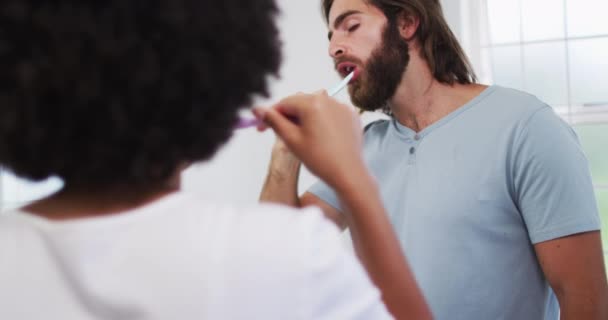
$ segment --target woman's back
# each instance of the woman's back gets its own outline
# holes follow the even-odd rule
[[[302,212],[278,206],[255,206],[244,208],[214,205],[184,194],[174,194],[140,208],[110,216],[56,222],[18,211],[0,215],[0,306],[0,319],[186,319],[190,318],[211,319],[383,319],[389,317],[378,293],[355,258],[343,248],[338,230],[314,208]]]

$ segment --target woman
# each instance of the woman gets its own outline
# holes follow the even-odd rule
[[[230,137],[240,107],[249,105],[254,94],[267,94],[267,76],[276,74],[280,61],[278,34],[274,21],[277,10],[273,0],[151,0],[65,1],[11,0],[0,3],[0,165],[25,178],[39,180],[55,175],[64,180],[64,188],[55,194],[0,217],[0,319],[326,319],[380,319],[407,316],[419,319],[430,315],[395,240],[379,200],[363,206],[357,200],[362,196],[379,199],[373,181],[362,164],[360,152],[360,127],[351,111],[323,94],[294,96],[281,101],[280,106],[255,113],[275,130],[310,169],[340,191],[343,200],[352,211],[350,228],[365,245],[358,251],[368,274],[354,258],[342,249],[338,231],[316,208],[306,213],[275,206],[238,207],[194,198],[179,192],[179,171],[190,163],[207,160]],[[298,124],[291,123],[286,116],[298,118]]]

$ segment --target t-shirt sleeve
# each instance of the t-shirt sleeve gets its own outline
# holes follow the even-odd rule
[[[555,114],[551,107],[547,106],[538,110],[523,124],[519,136],[514,139],[513,184],[518,205],[528,230],[531,240],[534,244],[578,233],[599,230],[600,221],[591,178],[587,161],[573,129]]]
[[[313,194],[337,210],[342,213],[344,212],[339,199],[337,195],[334,190],[325,183],[320,180],[313,185],[306,191]]]
[[[302,213],[308,220],[304,224],[307,230],[305,238],[302,264],[306,273],[303,280],[307,289],[304,298],[309,311],[305,318],[322,320],[347,319],[361,320],[376,319],[393,319],[382,302],[379,290],[374,286],[363,267],[353,253],[346,249],[339,231],[337,227],[323,216],[320,210],[311,208],[309,212]]]

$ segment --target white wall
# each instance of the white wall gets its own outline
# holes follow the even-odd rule
[[[446,20],[447,20],[452,30],[458,38],[459,36],[460,38],[462,22],[461,8],[462,0],[443,0],[439,2],[441,2]]]
[[[279,21],[284,43],[284,59],[281,71],[281,78],[273,82],[271,100],[258,102],[266,104],[299,91],[308,92],[330,87],[339,81],[327,52],[328,41],[326,35],[327,31],[321,14],[320,0],[278,0],[282,13]],[[228,201],[238,203],[252,203],[256,201],[264,179],[274,138],[271,132],[261,134],[254,129],[246,129],[236,133],[230,142],[208,163],[196,165],[186,171],[183,186],[185,190],[215,201]],[[12,205],[43,196],[61,185],[55,181],[34,188],[30,185],[24,185],[9,177],[4,177],[0,182],[0,208],[3,203]],[[460,0],[444,0],[444,10],[447,18],[456,29],[460,29]],[[316,179],[304,170],[300,180],[301,191],[316,181]],[[350,102],[345,91],[337,97],[345,102]],[[366,115],[364,123],[378,116]],[[459,35],[459,30],[454,31]]]
[[[281,79],[275,82],[272,88],[272,98],[265,103],[271,103],[285,96],[300,91],[307,92],[329,87],[340,79],[332,70],[332,63],[327,54],[327,32],[320,11],[320,2],[312,1],[280,0],[279,4],[283,12],[279,21],[282,34],[284,59],[281,71]],[[213,161],[189,169],[184,176],[184,189],[215,199],[243,203],[256,201],[265,176],[271,148],[274,141],[274,134],[270,132],[261,134],[254,129],[246,129],[236,133],[234,137]],[[301,186],[311,185],[313,178],[306,172],[301,179]]]

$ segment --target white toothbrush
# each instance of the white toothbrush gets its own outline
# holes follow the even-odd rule
[[[346,87],[352,79],[354,75],[354,71],[348,75],[339,83],[329,90],[328,91],[328,96],[334,96],[338,93],[345,87]],[[241,118],[237,124],[235,128],[240,129],[252,127],[257,126],[262,123],[257,119],[251,119]]]

